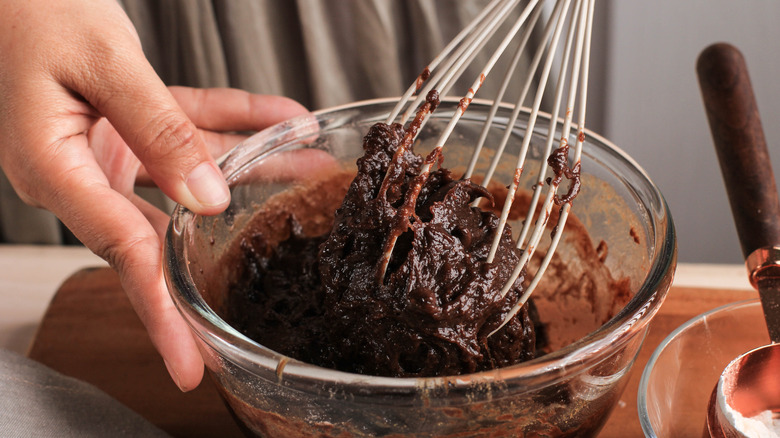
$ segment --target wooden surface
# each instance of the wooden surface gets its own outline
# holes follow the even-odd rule
[[[92,383],[174,436],[187,437],[242,437],[208,377],[196,390],[183,394],[170,381],[163,363],[154,350],[140,322],[134,314],[114,272],[105,268],[78,271],[60,287],[46,312],[29,354],[33,358],[63,373]],[[636,397],[640,375],[652,351],[673,329],[699,313],[730,302],[756,297],[756,292],[675,287],[670,292],[664,304],[652,323],[650,331],[634,367],[626,390],[600,437],[643,437],[637,416]]]
[[[133,311],[114,271],[108,268],[79,270],[59,288],[45,314],[28,355],[62,373],[88,382],[103,390],[159,427],[177,437],[243,437],[208,377],[193,391],[182,393],[169,378],[164,363],[153,347],[140,321]]]

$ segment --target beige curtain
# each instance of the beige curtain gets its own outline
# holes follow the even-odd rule
[[[170,84],[197,86],[231,86],[259,93],[287,95],[315,109],[368,98],[399,95],[436,54],[489,0],[156,0],[121,0],[138,29],[147,55],[163,79]]]

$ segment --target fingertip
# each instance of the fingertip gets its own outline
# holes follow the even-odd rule
[[[178,388],[183,392],[188,392],[198,387],[203,378],[204,370],[202,359],[200,359],[199,365],[195,366],[198,362],[189,362],[182,366],[172,365],[169,361],[165,360],[164,361],[166,368],[169,374]]]
[[[220,170],[213,161],[207,161],[197,165],[184,180],[184,189],[179,197],[177,201],[194,212],[201,214],[215,214],[224,210],[228,205],[230,201],[230,191],[226,182]]]
[[[281,121],[300,116],[310,114],[310,112],[304,105],[293,99],[282,96],[278,96],[275,105],[277,116]]]
[[[167,343],[159,343],[157,346],[162,356],[166,368],[170,376],[178,388],[183,392],[187,392],[196,388],[202,380],[204,372],[204,363],[193,338],[185,326],[185,332],[176,337],[177,341],[175,344]]]

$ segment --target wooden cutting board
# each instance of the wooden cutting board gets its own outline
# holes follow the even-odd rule
[[[168,377],[165,366],[157,354],[122,289],[116,274],[108,268],[78,270],[59,288],[46,312],[28,356],[64,374],[89,382],[106,392],[170,434],[181,437],[243,437],[208,377],[196,390],[182,394]],[[663,306],[653,321],[644,345],[634,366],[627,388],[600,436],[626,438],[643,436],[637,415],[636,396],[641,373],[655,347],[674,329],[696,315],[726,303],[756,297],[756,292],[710,289],[672,288]]]

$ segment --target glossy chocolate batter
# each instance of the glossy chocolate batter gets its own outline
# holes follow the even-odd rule
[[[499,295],[519,258],[508,225],[503,231],[494,264],[485,261],[498,225],[496,214],[469,206],[475,198],[493,199],[488,190],[467,180],[457,179],[440,166],[426,177],[419,171],[426,162],[441,165],[441,154],[435,151],[425,158],[415,154],[410,141],[423,115],[437,105],[437,96],[432,94],[409,128],[379,123],[371,127],[363,141],[364,154],[358,161],[358,171],[335,215],[334,225],[328,234],[310,238],[292,218],[290,237],[272,248],[261,233],[246,236],[241,244],[249,270],[231,290],[242,290],[231,299],[229,322],[260,343],[283,354],[324,367],[366,374],[388,376],[437,376],[469,373],[510,365],[533,358],[536,348],[536,332],[530,315],[535,311],[527,305],[494,335],[490,336],[523,292],[523,274],[504,298]]]

